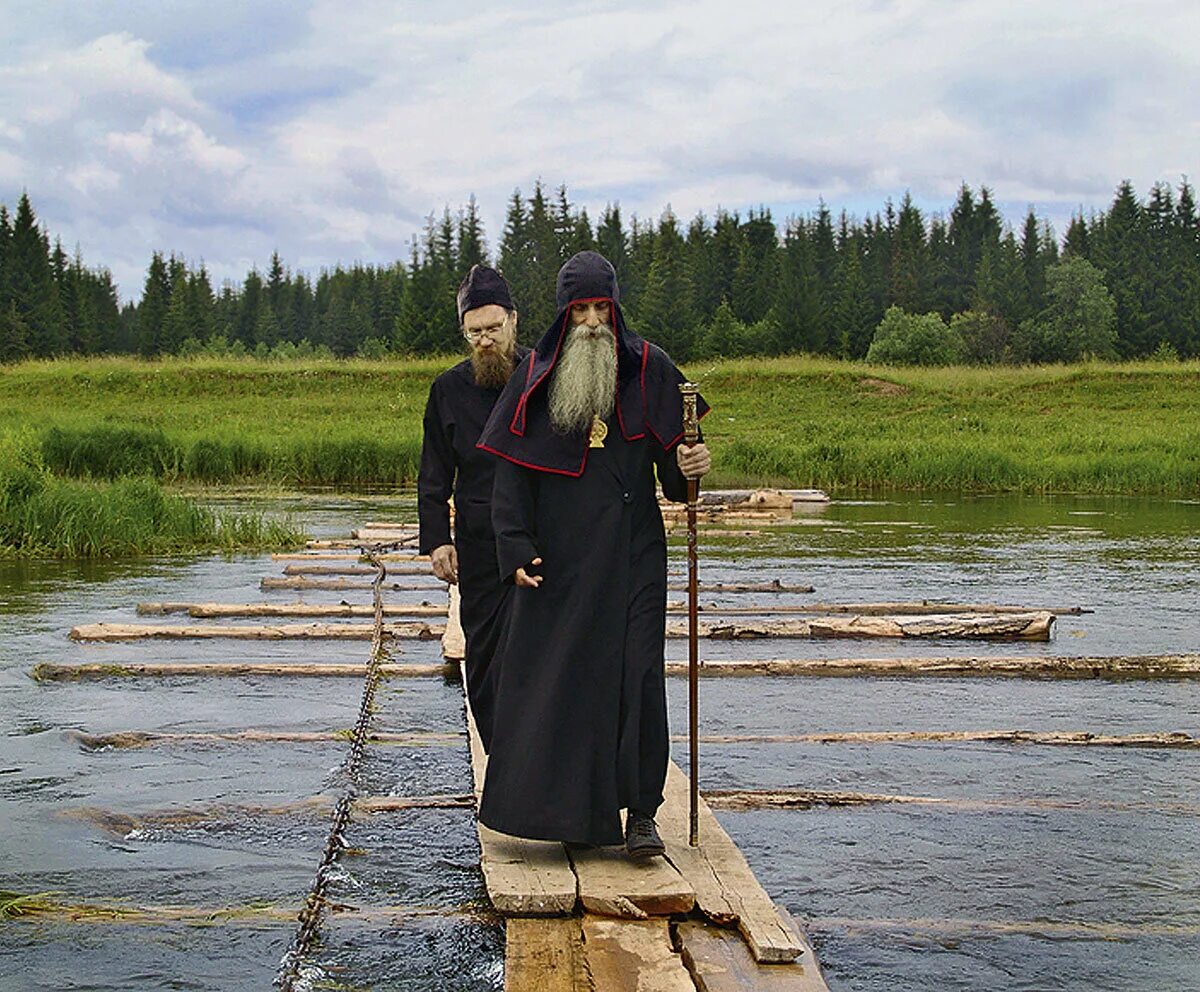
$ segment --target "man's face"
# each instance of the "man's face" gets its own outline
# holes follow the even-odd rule
[[[603,334],[612,332],[611,307],[609,300],[590,301],[573,303],[570,308],[570,320],[572,328],[580,327],[587,329],[580,333],[589,337],[597,337]]]
[[[515,344],[516,326],[516,315],[498,304],[489,304],[467,311],[463,317],[463,333],[471,349],[473,357],[489,356],[494,354],[506,356],[512,353]]]

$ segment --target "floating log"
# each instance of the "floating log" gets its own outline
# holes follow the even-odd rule
[[[1200,814],[1200,805],[1174,802],[1161,803],[1112,801],[1099,799],[1071,800],[1037,797],[970,798],[889,794],[798,788],[704,790],[704,798],[711,808],[730,810],[781,809],[807,810],[819,807],[852,807],[878,805],[936,806],[951,810],[971,812],[1001,810],[1099,810],[1103,811],[1172,813],[1192,816]]]
[[[1019,745],[1134,748],[1180,750],[1200,750],[1200,738],[1181,732],[1110,734],[1076,731],[984,730],[980,731],[873,731],[796,734],[707,734],[699,736],[700,743],[721,745],[744,744],[767,745],[809,744],[974,743],[999,743]],[[349,730],[301,731],[274,731],[249,729],[240,731],[178,732],[123,731],[103,734],[90,734],[76,730],[67,731],[68,736],[86,750],[132,749],[162,745],[235,743],[246,744],[343,742],[348,739]],[[379,732],[368,734],[369,742],[392,746],[458,746],[467,737],[463,732]],[[686,735],[674,735],[671,740],[681,743],[687,740]],[[435,667],[441,672],[440,666],[402,666],[410,667]]]
[[[418,528],[414,525],[398,528],[390,527],[386,528],[366,526],[352,531],[352,537],[358,541],[390,543],[405,543],[418,541],[419,535]]]
[[[367,663],[308,663],[304,662],[282,663],[197,662],[193,663],[100,663],[70,664],[40,663],[31,670],[30,676],[39,681],[66,681],[137,677],[348,677],[363,678],[367,671]],[[457,675],[457,669],[441,664],[385,664],[379,666],[381,675],[388,678],[405,677],[452,677]]]
[[[136,605],[138,615],[164,615],[176,613],[185,613],[194,618],[263,617],[374,617],[373,605],[341,603],[319,604],[292,603],[288,604],[254,603],[242,604],[149,602]],[[447,615],[447,607],[426,602],[418,604],[391,604],[382,606],[384,616],[408,617],[421,616],[443,617]]]
[[[890,615],[986,614],[1004,615],[1013,614],[1050,613],[1056,616],[1091,614],[1093,610],[1079,606],[1061,607],[1028,607],[986,604],[969,604],[928,601],[912,602],[773,604],[765,604],[758,606],[730,606],[713,603],[699,605],[700,612],[715,615],[827,614],[848,614],[869,616]],[[669,601],[668,612],[686,612],[688,607],[685,601]]]
[[[388,534],[370,538],[313,540],[306,542],[305,547],[313,551],[336,551],[375,546],[396,547],[394,546],[416,545],[418,538],[417,534]]]
[[[893,638],[933,637],[1048,641],[1055,618],[1050,612],[997,615],[966,614],[950,615],[932,615],[916,617],[874,616],[828,617],[808,621],[810,636],[833,638]]]
[[[378,573],[374,566],[348,563],[334,563],[332,564],[290,564],[283,569],[284,575],[357,576],[374,576]],[[424,563],[401,563],[386,565],[387,575],[427,576],[433,578],[430,564]],[[368,583],[365,587],[370,588],[372,584]]]
[[[133,814],[89,806],[75,807],[61,810],[56,814],[64,818],[84,821],[106,832],[124,836],[135,830],[183,828],[212,823],[223,823],[265,816],[309,815],[325,816],[334,808],[336,797],[318,795],[294,802],[272,806],[251,804],[219,803],[201,807],[178,808]],[[439,808],[474,808],[475,798],[470,794],[439,794],[423,796],[361,796],[353,799],[354,812],[370,815],[416,809]]]
[[[964,657],[722,660],[701,661],[700,677],[859,677],[916,676],[939,677],[995,676],[1050,678],[1095,678],[1121,680],[1200,679],[1200,655],[1149,655],[1112,657],[1022,656]],[[365,663],[228,663],[128,663],[38,664],[29,673],[34,680],[59,681],[129,677],[273,677],[363,677],[367,671]],[[458,670],[448,665],[407,663],[381,665],[381,673],[388,677],[454,677]],[[666,675],[673,677],[687,677],[687,663],[667,662]]]
[[[1200,738],[1181,732],[1164,732],[1115,735],[1078,731],[985,730],[981,731],[881,731],[759,735],[737,734],[712,734],[700,736],[699,741],[706,744],[758,744],[831,743],[876,744],[928,742],[933,743],[1004,743],[1042,745],[1182,749],[1200,749]],[[672,741],[686,742],[686,735],[673,735]]]
[[[73,641],[106,642],[153,639],[303,640],[324,639],[347,640],[373,640],[374,624],[321,624],[244,625],[226,624],[200,625],[165,625],[96,623],[77,626],[71,630],[69,636]],[[444,634],[444,624],[392,623],[384,625],[384,637],[391,639],[435,640]]]
[[[240,745],[259,743],[317,743],[334,742],[343,743],[350,739],[350,730],[310,731],[272,731],[249,729],[238,731],[194,732],[168,732],[124,731],[102,734],[90,734],[76,730],[66,732],[80,747],[90,751],[138,749],[160,745],[236,743]],[[418,732],[371,732],[366,736],[369,743],[397,746],[431,747],[460,745],[466,736],[460,733]]]
[[[809,962],[815,961],[810,947],[789,915],[774,904],[757,880],[740,850],[720,825],[704,800],[699,803],[699,846],[691,847],[689,843],[689,781],[677,765],[670,761],[664,791],[664,802],[657,815],[660,832],[667,847],[667,857],[694,886],[698,908],[710,919],[723,924],[736,923],[757,961],[780,962],[792,961],[807,953]]]
[[[676,932],[684,963],[695,984],[696,992],[829,992],[815,958],[803,958],[799,961],[765,965],[757,963],[745,942],[735,934],[691,921],[684,921],[677,925]]]
[[[309,551],[311,552],[271,553],[271,559],[278,561],[302,561],[315,562],[356,561],[361,560],[362,555],[358,553]],[[410,552],[383,552],[376,555],[383,561],[428,561],[430,556],[414,554]]]
[[[281,578],[263,578],[260,582],[260,591],[291,590],[306,590],[341,591],[352,590],[369,591],[373,589],[373,583],[365,581],[349,579],[313,579],[302,576]],[[447,586],[429,574],[431,582],[422,584],[390,582],[384,581],[380,588],[387,591],[425,591],[444,590]]]
[[[811,593],[815,591],[813,586],[795,585],[786,585],[777,580],[773,580],[769,582],[747,583],[700,583],[698,587],[700,594],[731,593],[735,594],[746,593]],[[668,589],[674,591],[683,591],[687,589],[686,583],[680,582],[668,582]]]
[[[1200,934],[1200,924],[1180,924],[1165,922],[1134,923],[1078,920],[1073,921],[969,919],[816,917],[809,918],[812,925],[824,931],[843,930],[854,932],[871,932],[884,931],[908,935],[980,935],[999,936],[1015,934],[1026,934],[1038,937],[1051,937],[1093,940],[1123,940],[1148,936],[1180,937]]]
[[[1200,655],[1090,656],[998,656],[987,657],[834,658],[830,659],[772,659],[743,661],[701,660],[700,672],[701,677],[740,676],[881,676],[892,675],[915,676],[997,676],[1002,675],[1036,677],[1128,679],[1188,679],[1200,677]],[[667,662],[667,675],[686,676],[686,662]]]

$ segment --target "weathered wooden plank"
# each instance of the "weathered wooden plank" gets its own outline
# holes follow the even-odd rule
[[[366,604],[334,603],[289,603],[285,604],[259,603],[144,602],[137,604],[136,611],[139,615],[163,615],[184,613],[194,618],[267,617],[374,617],[374,606]],[[446,607],[425,602],[417,604],[383,604],[383,615],[392,617],[447,616]]]
[[[73,641],[106,642],[153,639],[305,640],[316,639],[355,640],[372,640],[375,625],[354,623],[336,624],[311,623],[307,624],[256,625],[217,624],[207,625],[162,625],[97,623],[80,625],[71,630],[69,636]],[[392,623],[383,625],[385,637],[391,639],[436,640],[444,634],[444,625],[420,623]]]
[[[602,915],[635,919],[689,912],[695,904],[696,895],[693,886],[666,859],[655,857],[643,862],[634,862],[625,853],[623,848],[572,848],[568,851],[578,882],[579,898],[586,911]]]
[[[667,857],[695,887],[698,909],[718,922],[736,922],[757,962],[783,962],[795,960],[803,954],[807,944],[792,921],[772,901],[754,875],[740,850],[720,825],[702,798],[699,809],[699,846],[689,846],[689,785],[687,777],[675,763],[670,762],[662,804],[657,817],[660,831],[667,848]]]
[[[719,929],[693,921],[684,921],[675,928],[681,945],[682,958],[699,992],[829,992],[815,956],[806,953],[796,962],[765,964],[756,962],[745,943],[736,932]]]
[[[637,921],[608,919],[585,915],[583,922],[583,946],[587,967],[597,992],[695,992],[695,987],[681,958],[673,949],[667,919]]]
[[[582,922],[577,916],[541,918],[509,917],[506,921],[506,936],[504,982],[504,992],[596,992],[588,975],[584,958]]]
[[[537,916],[569,914],[573,912],[577,899],[577,880],[561,843],[517,838],[502,834],[477,821],[477,831],[481,849],[480,864],[490,901],[496,910],[505,915]],[[486,769],[486,757],[465,692],[466,681],[463,677],[464,695],[476,804],[481,796]]]
[[[40,663],[31,670],[30,676],[39,681],[63,681],[137,677],[365,677],[367,663],[310,663],[304,662],[264,663],[232,662],[156,663],[122,662],[118,663],[88,663],[74,664]],[[443,664],[399,664],[385,663],[379,666],[380,674],[388,678],[421,677],[444,677],[455,672]]]

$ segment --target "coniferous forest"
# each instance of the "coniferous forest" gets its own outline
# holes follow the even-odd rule
[[[277,254],[238,284],[214,285],[205,267],[159,251],[151,255],[140,302],[122,306],[109,271],[68,253],[39,224],[27,194],[12,212],[0,204],[0,362],[72,354],[249,354],[284,357],[446,353],[460,349],[453,294],[462,276],[476,261],[498,265],[513,286],[524,342],[537,339],[554,315],[554,280],[560,264],[576,251],[594,247],[617,267],[624,310],[633,329],[661,345],[677,360],[798,353],[924,364],[1053,362],[1084,358],[1194,357],[1200,354],[1200,223],[1193,189],[1185,180],[1176,187],[1159,183],[1141,200],[1129,182],[1120,183],[1108,211],[1074,217],[1062,239],[1031,210],[1017,229],[1003,221],[987,188],[962,187],[946,215],[927,216],[907,197],[864,219],[827,209],[780,223],[766,210],[679,219],[667,208],[656,222],[624,217],[616,204],[594,219],[570,202],[566,187],[512,193],[498,246],[490,251],[474,196],[460,212],[431,215],[409,258],[386,265],[338,266],[313,277],[291,271]]]

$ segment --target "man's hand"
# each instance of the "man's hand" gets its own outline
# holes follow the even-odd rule
[[[514,580],[517,587],[535,588],[539,587],[544,577],[540,575],[531,575],[526,572],[525,568],[521,567],[514,572]],[[540,566],[543,560],[539,557],[532,559],[531,566]]]
[[[677,448],[677,462],[684,477],[688,479],[699,479],[711,469],[711,455],[706,445],[702,442],[690,447],[681,443]]]
[[[451,584],[457,584],[458,578],[458,562],[456,549],[453,544],[444,544],[434,549],[431,553],[431,562],[433,574],[442,581]]]

